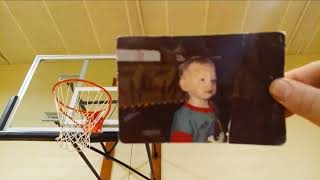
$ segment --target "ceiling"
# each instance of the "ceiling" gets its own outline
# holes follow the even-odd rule
[[[31,63],[36,55],[41,54],[84,54],[115,53],[116,37],[123,35],[195,35],[269,31],[285,31],[287,35],[286,43],[287,49],[287,54],[293,55],[300,54],[320,54],[320,1],[198,1],[145,1],[139,0],[117,1],[90,0],[86,1],[0,1],[0,64],[12,64]]]

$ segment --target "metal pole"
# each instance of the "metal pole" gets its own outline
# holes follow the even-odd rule
[[[73,146],[81,157],[85,162],[87,165],[97,178],[98,180],[102,180],[98,173],[96,171],[87,158],[81,150],[79,146],[75,143],[72,143]]]
[[[106,157],[107,157],[112,160],[125,167],[129,169],[139,175],[145,179],[150,180],[152,180],[141,173],[134,169],[128,165],[115,158],[111,156],[107,153],[103,153],[103,152],[91,146],[92,147],[88,147],[92,150]]]

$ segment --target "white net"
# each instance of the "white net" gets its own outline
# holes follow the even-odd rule
[[[73,150],[73,144],[76,144],[80,147],[89,147],[91,134],[96,133],[100,133],[102,129],[104,120],[110,111],[112,101],[111,96],[104,88],[94,83],[79,79],[66,79],[68,80],[63,80],[56,83],[52,90],[53,95],[56,108],[58,115],[59,121],[60,133],[56,140],[60,142],[60,146],[66,149]]]

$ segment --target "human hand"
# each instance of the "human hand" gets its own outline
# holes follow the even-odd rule
[[[316,61],[296,69],[294,69],[286,73],[284,78],[277,79],[272,82],[269,88],[271,95],[280,103],[286,108],[285,116],[289,116],[293,113],[300,115],[310,120],[314,123],[320,126],[320,61]]]

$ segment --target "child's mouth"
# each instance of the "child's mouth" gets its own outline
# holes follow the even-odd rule
[[[208,94],[212,94],[213,92],[213,90],[211,90],[207,91]]]

